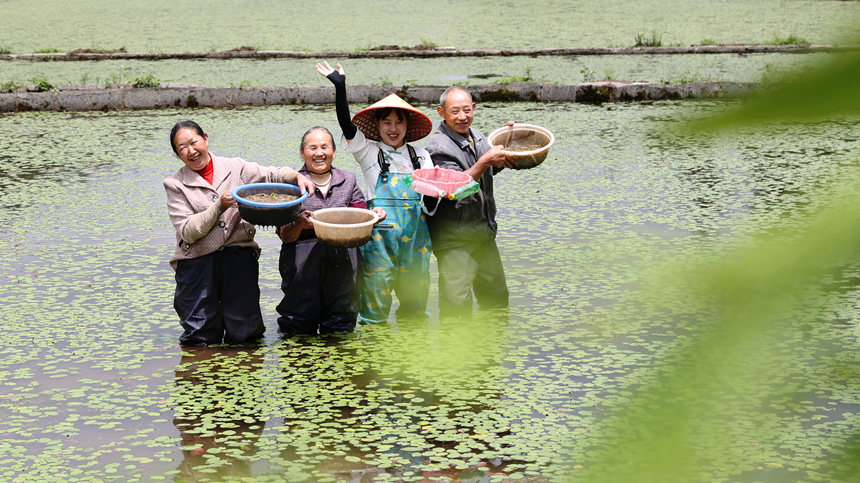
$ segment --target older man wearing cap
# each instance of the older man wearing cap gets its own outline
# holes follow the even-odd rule
[[[368,204],[372,207],[383,207],[387,214],[387,224],[392,225],[393,229],[375,229],[369,242],[361,247],[362,263],[362,289],[359,306],[359,323],[379,323],[387,320],[392,303],[392,293],[396,293],[399,303],[398,316],[426,317],[429,288],[429,261],[431,254],[431,243],[426,218],[420,205],[420,196],[404,183],[404,177],[416,169],[434,167],[426,149],[406,144],[426,137],[432,129],[432,120],[394,93],[360,111],[350,120],[343,67],[338,63],[336,71],[326,62],[315,66],[318,72],[329,79],[335,86],[338,121],[348,145],[346,151],[352,153],[362,169],[366,179]]]
[[[443,316],[471,314],[473,301],[472,292],[481,308],[507,307],[509,294],[499,251],[495,241],[497,229],[495,201],[493,197],[493,176],[512,162],[499,146],[491,146],[480,132],[471,127],[476,107],[468,91],[454,85],[441,95],[437,111],[443,119],[430,137],[426,147],[436,166],[465,172],[480,184],[480,190],[472,196],[456,201],[442,199],[434,215],[428,221],[433,250],[437,258],[439,273],[440,311]]]

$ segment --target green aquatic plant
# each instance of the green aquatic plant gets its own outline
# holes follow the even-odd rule
[[[106,76],[104,83],[104,87],[107,88],[127,83],[127,68],[121,64],[119,71],[115,71]]]
[[[594,82],[596,79],[596,74],[593,70],[586,66],[581,69],[580,72],[583,76],[583,82]]]
[[[699,74],[698,72],[687,71],[678,75],[659,79],[661,84],[685,84],[692,83],[713,82],[710,77]]]
[[[14,81],[7,81],[0,83],[0,93],[10,93],[15,91],[24,85]]]
[[[414,49],[421,50],[431,50],[439,46],[435,41],[431,40],[421,37],[420,39],[420,43],[415,46]]]
[[[836,56],[812,69],[800,73],[789,71],[774,74],[772,80],[776,82],[769,95],[745,97],[741,106],[691,124],[695,128],[703,131],[743,127],[779,121],[796,123],[835,118],[833,116],[851,116],[860,112],[860,93],[852,80],[860,78],[860,56],[853,51]]]
[[[131,84],[138,88],[156,88],[160,86],[161,82],[158,78],[153,75],[149,74],[144,76],[136,77],[131,80]]]
[[[31,78],[31,82],[36,86],[34,88],[36,92],[56,91],[57,89],[47,78],[43,76]]]
[[[10,54],[13,52],[9,49],[4,47],[0,47],[0,54]]]
[[[62,50],[55,48],[42,48],[40,49],[34,50],[34,53],[59,53],[63,52]]]
[[[652,31],[649,37],[647,34],[641,33],[637,34],[634,38],[634,47],[657,47],[663,45],[662,40],[662,34],[655,31]]]
[[[507,84],[517,82],[545,82],[546,80],[544,76],[539,79],[537,79],[532,76],[532,67],[526,67],[523,75],[507,76],[500,79],[494,80],[494,83],[501,84]]]
[[[809,200],[799,192],[824,171],[836,176],[852,172],[833,155],[810,157],[800,152],[856,148],[860,129],[849,124],[806,130],[776,130],[717,150],[695,136],[686,150],[646,134],[722,108],[721,103],[692,101],[586,106],[570,103],[483,103],[482,126],[500,125],[510,119],[536,119],[551,126],[557,141],[542,168],[500,174],[496,197],[501,207],[526,206],[501,216],[500,244],[514,299],[510,313],[478,312],[471,322],[430,319],[361,327],[357,333],[339,339],[279,339],[274,308],[281,295],[277,266],[280,244],[270,231],[259,231],[261,300],[269,331],[260,347],[184,350],[175,344],[181,329],[172,308],[173,272],[166,262],[175,243],[158,180],[176,171],[179,163],[163,136],[174,120],[188,118],[187,110],[75,113],[27,113],[0,117],[2,199],[8,209],[0,210],[3,246],[0,252],[3,343],[0,433],[9,435],[0,447],[0,479],[156,481],[254,480],[327,481],[340,479],[463,481],[563,481],[565,456],[580,464],[603,444],[593,431],[666,360],[671,345],[698,338],[697,323],[686,307],[668,315],[652,309],[654,299],[626,297],[660,254],[684,260],[713,250],[722,259],[729,233],[743,228],[741,216],[723,213],[748,210],[767,226]],[[223,153],[240,153],[270,166],[296,159],[296,134],[322,120],[319,106],[281,107],[195,110]],[[854,396],[833,374],[821,380],[817,406],[837,407]],[[819,447],[824,439],[792,435],[782,443],[798,455],[776,463],[806,465],[805,447]],[[80,216],[92,217],[101,227],[95,235],[87,224],[67,228],[60,243],[50,227]],[[529,223],[533,209],[552,214],[565,223]],[[347,171],[361,172],[350,155],[338,160]],[[851,423],[841,412],[820,412],[828,420]],[[780,159],[751,168],[747,164],[766,155]],[[47,301],[64,304],[62,313],[41,309]],[[833,310],[854,317],[852,300]],[[812,466],[798,479],[811,480],[821,473]],[[716,228],[696,218],[716,214]],[[698,200],[717,199],[709,210],[698,207]],[[765,210],[755,204],[761,199],[774,202]],[[558,199],[557,192],[582,194]],[[128,323],[111,324],[128,313]],[[111,132],[111,143],[98,141]],[[74,195],[83,203],[66,203]]]
[[[766,62],[758,69],[758,77],[751,79],[755,82],[758,82],[764,84],[780,84],[790,82],[801,72],[799,69],[791,67],[779,62]]]
[[[809,46],[810,43],[807,39],[791,34],[786,37],[782,37],[778,35],[773,38],[772,40],[763,42],[764,45],[788,45],[805,46]]]

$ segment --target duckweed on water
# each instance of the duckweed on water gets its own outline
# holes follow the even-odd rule
[[[752,82],[774,79],[775,73],[789,69],[802,70],[831,57],[831,53],[818,52],[805,54],[779,54],[635,55],[500,57],[399,58],[393,59],[339,59],[344,64],[351,85],[381,85],[410,86],[464,84],[484,84],[511,80],[528,68],[531,79],[558,84],[572,84],[605,79],[610,72],[617,80],[658,82],[682,80]],[[132,82],[135,76],[160,79],[164,83],[191,83],[220,88],[231,87],[322,86],[324,81],[306,59],[269,59],[194,60],[165,59],[156,62],[135,60],[64,62],[4,62],[0,81],[26,85],[35,77],[44,77],[55,85],[114,85]]]
[[[258,50],[333,51],[353,52],[384,44],[410,45],[433,44],[463,49],[486,48],[548,48],[578,46],[630,46],[638,33],[660,32],[663,44],[691,45],[707,38],[716,43],[758,43],[778,37],[799,37],[815,43],[831,43],[857,30],[845,21],[857,18],[856,2],[825,2],[814,0],[791,0],[788,5],[778,0],[736,0],[729,7],[721,3],[606,0],[594,5],[572,0],[546,0],[526,12],[500,0],[483,1],[472,16],[450,19],[418,14],[411,8],[392,8],[390,3],[379,0],[365,0],[359,10],[345,0],[327,0],[319,4],[329,25],[358,25],[362,28],[343,28],[335,35],[287,9],[278,1],[260,0],[251,9],[233,0],[220,0],[207,2],[207,25],[218,34],[196,38],[174,35],[177,19],[174,1],[154,0],[134,4],[79,0],[72,11],[61,0],[42,0],[37,4],[20,0],[0,2],[0,31],[4,32],[3,47],[17,53],[49,48],[67,51],[74,49],[113,50],[121,46],[131,52],[221,51],[249,45]],[[440,10],[453,8],[450,4],[442,3]]]
[[[513,298],[507,313],[483,313],[469,323],[440,321],[434,306],[430,320],[361,327],[357,333],[329,340],[277,338],[274,307],[280,299],[276,236],[260,231],[262,307],[269,330],[261,346],[183,350],[175,344],[180,331],[172,306],[173,274],[167,263],[175,241],[160,180],[182,166],[167,142],[168,129],[179,119],[194,118],[209,132],[211,151],[272,165],[299,166],[298,139],[308,126],[335,123],[331,109],[288,107],[257,109],[68,114],[25,113],[0,117],[0,292],[3,307],[0,357],[0,478],[145,481],[158,478],[204,481],[239,479],[314,481],[352,479],[560,479],[606,449],[597,428],[681,348],[696,343],[714,316],[670,283],[650,287],[647,281],[668,262],[721,259],[752,235],[794,226],[823,202],[810,191],[834,179],[858,178],[855,160],[860,132],[855,120],[835,120],[804,127],[776,126],[765,134],[706,140],[692,136],[669,139],[659,133],[681,120],[722,109],[722,103],[663,103],[601,106],[480,104],[475,125],[486,134],[508,121],[533,122],[551,129],[557,139],[544,164],[532,170],[500,173],[497,179],[501,249]],[[804,330],[769,336],[780,360],[771,372],[735,382],[740,388],[765,378],[759,390],[774,394],[759,418],[730,429],[739,445],[702,465],[703,479],[818,479],[824,465],[855,432],[860,394],[856,380],[857,267],[826,280],[820,287],[823,311],[801,300],[790,321]],[[340,152],[334,163],[356,173],[359,169],[351,157]],[[796,369],[791,378],[775,369],[789,363]],[[741,412],[743,393],[726,410]]]

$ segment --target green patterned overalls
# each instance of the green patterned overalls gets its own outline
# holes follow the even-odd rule
[[[374,189],[374,198],[368,201],[370,207],[382,207],[387,213],[385,224],[393,225],[393,229],[374,229],[370,241],[360,248],[362,257],[362,288],[359,307],[359,323],[385,323],[390,311],[393,292],[397,294],[400,305],[397,316],[425,317],[429,288],[429,262],[431,254],[431,244],[425,216],[420,205],[420,195],[412,190],[403,181],[410,173],[389,173],[389,154],[380,148],[378,159],[381,170]],[[413,148],[406,144],[414,170],[419,168],[418,159]]]

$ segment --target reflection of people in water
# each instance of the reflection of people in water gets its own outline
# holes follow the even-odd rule
[[[461,442],[446,438],[468,426],[459,426],[460,421],[469,424],[468,416],[446,417],[454,413],[483,412],[485,408],[471,400],[478,393],[486,394],[487,388],[496,386],[481,385],[479,390],[462,390],[474,382],[499,381],[494,375],[495,352],[471,356],[466,369],[467,378],[458,379],[445,369],[463,366],[461,350],[459,361],[436,361],[434,348],[417,348],[407,340],[437,340],[440,336],[423,321],[413,319],[390,326],[382,326],[384,331],[403,329],[401,337],[379,337],[380,351],[387,355],[367,359],[362,349],[340,338],[302,339],[276,347],[278,366],[283,373],[281,379],[291,382],[278,397],[284,416],[278,439],[278,459],[285,461],[311,462],[314,466],[305,469],[306,473],[331,475],[336,470],[338,480],[375,481],[385,476],[398,482],[405,478],[404,471],[420,476],[428,464],[441,469],[423,473],[427,481],[470,479],[482,473],[474,469],[486,465],[494,472],[498,468],[491,463],[478,463],[463,471],[460,460],[448,467],[440,467],[427,459],[426,452],[432,449],[450,451]],[[444,346],[463,335],[464,331],[438,330],[440,334],[458,334],[440,338]],[[427,377],[445,376],[458,381],[453,385],[423,378],[427,367]],[[499,339],[497,325],[487,339],[494,349]],[[471,332],[471,325],[447,321],[445,328],[462,327]],[[415,450],[416,441],[420,441],[425,451]],[[313,455],[326,454],[314,465]],[[375,466],[374,462],[388,461],[389,465]],[[471,460],[471,456],[465,454],[462,460]],[[320,362],[327,365],[320,371]],[[487,325],[479,324],[486,331]]]
[[[246,401],[257,402],[262,388],[255,385],[252,373],[262,366],[263,353],[251,348],[199,348],[193,354],[184,356],[175,371],[176,393],[173,397],[175,409],[174,426],[179,430],[182,442],[183,459],[178,468],[177,481],[195,481],[204,476],[213,477],[212,473],[200,473],[199,468],[210,464],[204,455],[216,453],[223,462],[217,468],[217,478],[251,476],[251,463],[247,458],[256,453],[254,444],[264,429],[265,421],[258,416],[258,408]]]

